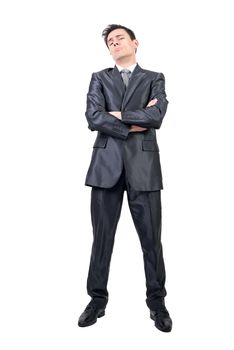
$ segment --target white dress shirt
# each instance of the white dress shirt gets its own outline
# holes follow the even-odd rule
[[[120,72],[122,69],[127,69],[131,71],[131,74],[135,68],[137,64],[136,62],[135,64],[131,65],[128,67],[122,67],[116,64],[117,67]]]

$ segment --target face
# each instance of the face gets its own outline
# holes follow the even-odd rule
[[[124,29],[120,28],[114,30],[110,32],[107,38],[107,44],[110,51],[110,53],[115,61],[118,61],[122,59],[128,58],[135,57],[135,53],[136,49],[138,46],[138,41],[136,40],[132,40],[129,35]]]

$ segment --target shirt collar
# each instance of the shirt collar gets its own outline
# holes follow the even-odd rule
[[[131,71],[131,74],[135,68],[137,64],[136,62],[135,64],[131,65],[128,67],[122,67],[116,64],[117,67],[120,72],[122,69],[127,69]]]

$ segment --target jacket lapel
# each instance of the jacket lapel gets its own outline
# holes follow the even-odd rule
[[[111,72],[110,77],[112,81],[114,84],[116,91],[117,95],[118,93],[122,101],[125,93],[125,87],[120,73],[116,65]]]
[[[134,92],[137,87],[145,77],[145,73],[143,69],[137,64],[133,72],[129,81],[128,87],[127,87],[122,104],[122,110],[124,110],[129,100],[132,96]]]
[[[111,72],[111,77],[113,80],[115,85],[116,91],[119,95],[120,96],[122,101],[121,110],[124,110],[129,100],[137,87],[144,78],[145,77],[145,73],[143,69],[137,64],[130,78],[128,86],[126,90],[120,73],[116,65],[114,67],[112,71]]]

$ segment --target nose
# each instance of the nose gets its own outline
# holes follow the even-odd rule
[[[118,46],[119,44],[117,41],[113,43],[115,45],[113,46]]]

